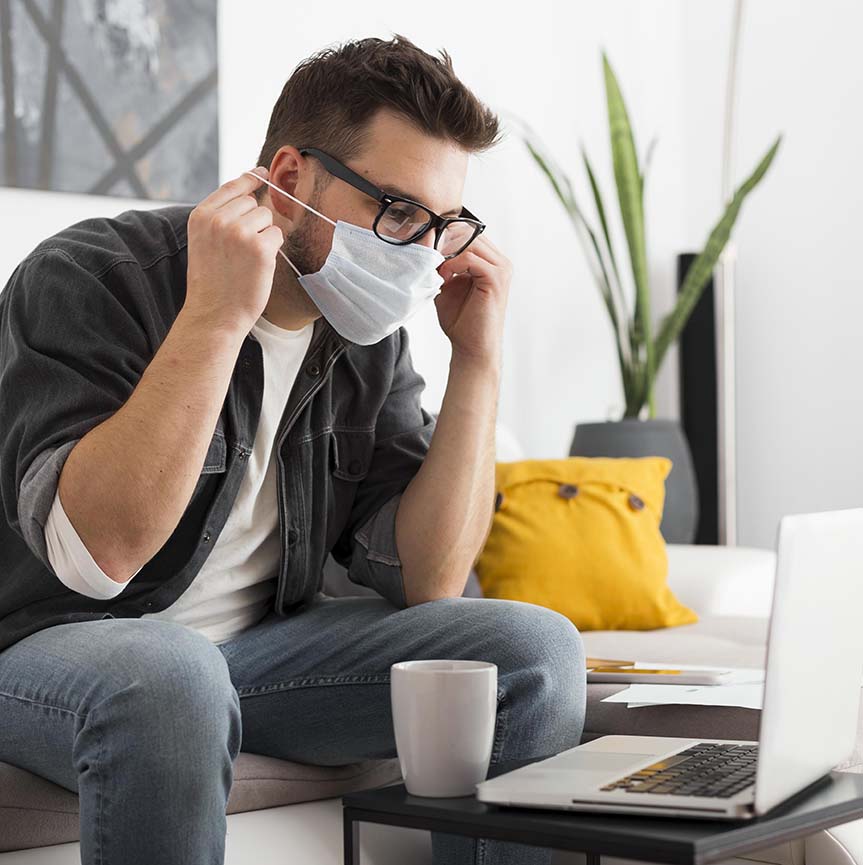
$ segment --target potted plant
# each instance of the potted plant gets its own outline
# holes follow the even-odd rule
[[[577,202],[570,178],[559,168],[527,124],[522,123],[522,139],[572,221],[605,304],[614,332],[625,401],[622,420],[577,425],[570,453],[586,456],[629,456],[664,455],[675,463],[667,482],[666,506],[662,529],[667,542],[690,543],[694,536],[698,510],[697,493],[690,451],[678,421],[655,418],[654,384],[669,347],[678,339],[700,297],[727,242],[744,200],[765,175],[779,147],[780,135],[751,174],[736,191],[687,272],[674,308],[661,320],[655,334],[651,314],[651,298],[645,239],[644,185],[651,147],[642,166],[639,162],[630,121],[618,81],[604,52],[603,63],[612,159],[620,217],[625,234],[634,299],[631,311],[624,297],[624,269],[613,246],[604,199],[587,153],[582,148],[582,159],[594,201],[599,230],[590,223]]]

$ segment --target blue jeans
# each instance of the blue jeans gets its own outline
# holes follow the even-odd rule
[[[285,618],[270,612],[262,621],[219,647],[184,624],[135,618],[109,619],[52,626],[29,636],[0,653],[0,760],[20,766],[79,794],[81,858],[84,865],[220,865],[224,860],[227,801],[233,778],[233,763],[241,750],[317,765],[340,765],[364,759],[396,757],[389,693],[389,665],[400,660],[438,658],[487,660],[498,664],[498,709],[491,762],[548,755],[579,744],[585,711],[585,668],[580,634],[565,616],[537,605],[497,599],[446,598],[400,610],[379,596],[335,598],[320,593]],[[432,833],[433,865],[549,865],[552,851],[520,844]]]

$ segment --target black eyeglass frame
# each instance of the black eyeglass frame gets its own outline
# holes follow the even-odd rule
[[[466,243],[455,252],[444,256],[446,261],[460,254],[485,230],[486,225],[467,209],[463,206],[458,217],[442,217],[424,205],[409,198],[389,194],[324,151],[313,147],[298,148],[301,155],[309,154],[318,159],[329,173],[378,201],[380,206],[372,227],[376,235],[385,242],[397,245],[404,245],[416,242],[431,230],[435,229],[435,241],[434,246],[436,250],[446,226],[452,222],[465,222],[474,225],[474,233]],[[429,214],[431,222],[412,237],[402,240],[386,237],[379,233],[377,229],[379,221],[389,206],[396,202],[405,202],[417,207]]]

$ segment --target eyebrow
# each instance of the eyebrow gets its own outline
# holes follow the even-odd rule
[[[418,203],[422,204],[420,197],[415,195],[396,186],[380,184],[376,184],[384,191],[392,195],[410,199]],[[442,212],[440,216],[456,215],[460,215],[463,207],[459,207]]]

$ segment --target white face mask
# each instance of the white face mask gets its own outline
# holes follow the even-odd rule
[[[340,220],[335,222],[255,173],[260,180],[335,226],[331,250],[320,271],[302,275],[283,251],[278,251],[297,274],[298,281],[336,331],[351,342],[366,345],[377,343],[412,317],[417,310],[438,293],[444,280],[435,270],[446,259],[437,250],[415,243],[402,245],[390,244],[378,237],[372,230]]]

